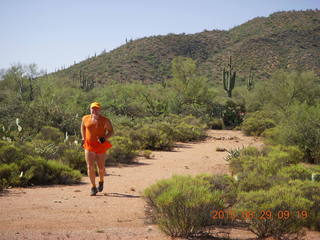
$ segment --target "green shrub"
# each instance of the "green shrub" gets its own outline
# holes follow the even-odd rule
[[[64,137],[64,133],[62,132],[57,128],[56,128],[49,126],[43,126],[40,131],[36,136],[35,138],[47,141],[51,141],[57,144],[61,142],[63,142]]]
[[[201,174],[195,177],[202,179],[210,184],[210,189],[212,192],[217,191],[217,190],[222,192],[222,198],[225,204],[224,208],[230,207],[231,206],[236,202],[238,190],[237,189],[237,184],[234,178],[228,175],[215,175],[205,174]]]
[[[320,166],[318,165],[310,167],[310,169],[312,172],[312,181],[315,181],[320,182]]]
[[[82,175],[81,174],[78,170],[74,170],[67,166],[58,162],[53,160],[49,160],[47,163],[48,169],[48,174],[51,178],[48,178],[50,184],[71,184],[78,183],[81,179]]]
[[[205,138],[206,136],[205,132],[203,127],[189,124],[185,123],[180,123],[179,125],[175,126],[175,132],[174,130],[175,135],[174,136],[174,140],[184,142],[200,140]]]
[[[279,176],[288,180],[311,180],[312,172],[312,170],[305,167],[301,164],[295,164],[282,168],[279,172]]]
[[[86,174],[87,170],[87,167],[84,154],[83,151],[81,151],[77,149],[66,149],[61,157],[62,164],[63,163],[69,166],[70,168],[78,170],[83,174]]]
[[[133,127],[121,127],[120,131],[116,132],[118,136],[127,137],[131,139],[135,144],[136,149],[163,150],[172,150],[175,141],[179,141],[183,142],[194,141],[202,139],[206,137],[205,130],[205,125],[200,122],[201,121],[192,116],[187,116],[182,118],[176,115],[170,115],[166,117],[152,118],[148,118],[141,120],[137,120],[137,124]]]
[[[145,126],[140,130],[142,135],[143,143],[143,145],[142,143],[144,149],[155,150],[170,150],[172,149],[174,144],[172,138],[165,133],[165,132],[150,126]]]
[[[243,164],[243,171],[238,175],[239,181],[239,189],[242,191],[252,191],[262,189],[268,189],[273,186],[279,183],[280,179],[277,175],[278,171],[282,164],[275,159],[271,159],[268,157],[247,157]]]
[[[222,116],[224,124],[224,126],[229,127],[234,127],[240,125],[243,120],[243,112],[245,112],[245,109],[243,105],[236,102],[232,100],[227,100],[224,106],[223,107]]]
[[[81,174],[78,170],[74,170],[63,164],[56,161],[52,160],[47,161],[40,157],[33,157],[29,156],[25,158],[20,162],[20,169],[23,173],[21,180],[22,185],[34,185],[57,184],[67,184],[79,182],[81,178]]]
[[[287,145],[298,146],[304,154],[304,157],[307,162],[320,164],[320,125],[318,124],[320,117],[320,105],[313,106],[309,106],[305,104],[300,104],[298,105],[293,105],[288,111],[287,117],[283,120],[281,124],[276,127],[275,134],[269,134],[272,142],[278,144]]]
[[[17,165],[18,164],[12,163],[10,164],[1,164],[0,167],[0,191],[9,186],[17,186],[19,183],[19,169]]]
[[[11,145],[4,145],[0,147],[0,163],[7,163],[7,164],[19,161],[23,158],[24,155],[23,154],[19,148],[15,146],[10,144]]]
[[[228,158],[230,165],[233,174],[237,174],[239,179],[239,189],[243,191],[249,191],[263,189],[261,188],[267,189],[279,183],[279,182],[288,181],[288,178],[278,174],[279,170],[292,164],[295,164],[301,161],[303,155],[300,150],[296,147],[288,146],[290,147],[282,146],[273,146],[260,151],[256,149],[251,147],[240,150],[238,154]]]
[[[312,206],[312,202],[302,196],[302,191],[293,186],[289,188],[286,186],[278,185],[266,191],[266,190],[253,191],[240,194],[236,208],[239,213],[245,213],[244,216],[240,216],[241,220],[249,224],[249,229],[260,238],[271,237],[278,239],[300,239],[303,234],[302,229],[305,225],[307,220],[297,216],[298,211],[304,210],[309,212]],[[269,214],[271,214],[271,218],[269,219]],[[287,212],[291,215],[288,217]]]
[[[249,156],[256,157],[261,156],[265,154],[263,151],[261,151],[255,147],[248,146],[250,147],[246,147],[242,149],[241,148],[240,154],[241,152],[241,156]]]
[[[208,128],[213,129],[221,130],[224,129],[224,124],[222,119],[218,118],[213,118],[209,120],[208,119],[207,124]]]
[[[33,157],[29,156],[25,158],[20,162],[20,170],[21,170],[23,174],[21,178],[21,183],[24,185],[36,185],[49,184],[52,176],[48,176],[47,173],[48,168],[47,165],[47,161],[40,157]]]
[[[296,103],[305,103],[309,105],[313,105],[319,100],[320,92],[320,88],[318,84],[319,78],[315,73],[311,72],[287,72],[280,70],[274,73],[268,81],[264,81],[259,84],[247,95],[246,104],[246,108],[251,111],[260,110],[266,108],[271,109],[275,114],[279,111],[283,112],[287,111],[288,107]]]
[[[171,131],[171,126],[167,123],[162,123],[156,122],[152,124],[146,123],[145,124],[141,123],[134,128],[128,129],[130,128],[124,128],[116,135],[128,138],[134,143],[135,149],[162,150],[171,150],[173,147],[173,139],[166,133]]]
[[[246,135],[253,136],[259,136],[267,129],[273,128],[276,125],[274,121],[270,117],[266,116],[267,114],[263,112],[257,112],[249,114],[241,124],[241,129]]]
[[[144,196],[152,210],[153,217],[159,225],[160,229],[172,237],[182,236],[180,237],[187,237],[200,231],[206,226],[212,223],[210,219],[210,212],[215,209],[223,209],[224,205],[222,198],[222,192],[217,190],[212,191],[208,182],[199,178],[193,178],[189,176],[175,176],[169,179],[162,180],[151,186],[144,191]]]
[[[4,140],[0,140],[0,148],[4,146],[10,145],[10,142]],[[0,126],[1,126],[1,125],[0,124]]]
[[[254,161],[255,158],[261,156],[263,153],[258,150],[257,148],[253,147],[246,147],[246,148],[229,151],[229,155],[225,158],[230,162],[230,165],[229,165],[234,175],[235,174],[245,171],[244,170],[244,163],[247,161]]]
[[[287,166],[291,164],[296,164],[303,161],[303,152],[298,148],[300,147],[294,146],[276,145],[274,146],[268,147],[264,149],[269,157],[278,159],[282,164],[283,165]]]
[[[307,181],[295,180],[289,182],[289,186],[298,188],[302,192],[302,196],[312,202],[312,205],[309,211],[307,211],[306,226],[312,229],[319,231],[320,229],[320,194],[319,196],[320,188],[320,182],[314,182],[306,180]],[[303,210],[305,209],[301,209],[299,210]]]
[[[143,135],[139,128],[138,129],[134,129],[124,128],[126,129],[122,129],[120,133],[117,132],[117,136],[127,137],[128,138],[133,142],[135,143],[135,148],[137,149],[141,149],[141,150],[145,148],[144,136]]]
[[[174,140],[172,141],[179,141],[184,142],[200,140],[205,138],[206,136],[205,129],[206,125],[204,124],[198,119],[193,116],[189,115],[181,118],[181,116],[173,115],[169,115],[169,116],[165,118],[166,122],[162,122],[156,127],[167,133],[168,136]]]
[[[136,147],[134,143],[127,137],[118,136],[114,136],[111,141],[113,146],[109,151],[108,149],[108,159],[107,163],[129,163],[133,161],[137,154]]]
[[[303,153],[298,149],[300,148],[293,146],[289,146],[278,145],[274,146],[270,146],[265,148],[261,151],[254,147],[248,147],[241,149],[237,149],[229,152],[229,154],[226,158],[230,163],[230,167],[233,173],[235,174],[250,170],[255,168],[255,164],[258,164],[258,157],[264,157],[268,159],[265,161],[270,161],[270,168],[274,166],[279,168],[284,166],[288,166],[291,164],[295,164],[301,162],[303,159]]]
[[[148,159],[151,159],[152,155],[152,151],[148,150],[144,150],[142,153],[142,156]]]

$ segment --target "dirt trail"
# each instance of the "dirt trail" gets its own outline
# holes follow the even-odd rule
[[[123,167],[108,167],[105,186],[105,190],[94,197],[89,196],[90,185],[87,177],[82,178],[82,184],[69,186],[62,185],[39,187],[10,189],[0,196],[0,239],[105,239],[114,240],[118,239],[143,240],[165,240],[170,239],[158,230],[157,226],[148,223],[144,213],[145,203],[141,196],[142,191],[151,184],[160,179],[168,178],[175,174],[188,174],[195,175],[201,173],[215,173],[219,174],[228,173],[228,164],[224,159],[226,152],[216,152],[217,147],[229,149],[252,145],[261,147],[262,143],[258,139],[244,136],[240,131],[220,131],[210,130],[208,139],[199,143],[179,143],[173,152],[153,152],[154,157],[150,159],[139,158],[137,164]],[[248,232],[239,230],[232,230],[230,235],[242,239],[255,236]]]

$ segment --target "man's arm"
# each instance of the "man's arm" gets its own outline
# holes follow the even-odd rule
[[[81,131],[82,141],[83,143],[86,137],[86,134],[85,127],[83,119],[81,125]]]
[[[114,135],[114,132],[113,127],[110,120],[108,119],[107,119],[105,128],[106,128],[107,135],[106,133],[105,138],[107,139]]]

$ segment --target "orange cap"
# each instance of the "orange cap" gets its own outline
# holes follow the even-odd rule
[[[100,103],[96,102],[92,102],[94,103],[91,103],[90,108],[99,108],[100,110],[101,106]]]

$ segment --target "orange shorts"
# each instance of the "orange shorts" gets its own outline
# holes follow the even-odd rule
[[[103,143],[99,143],[98,141],[91,141],[85,140],[85,142],[83,146],[85,149],[91,152],[95,152],[97,154],[101,154],[106,153],[106,151],[112,147],[112,144],[108,141],[107,140]]]

